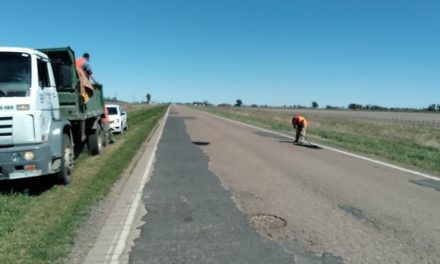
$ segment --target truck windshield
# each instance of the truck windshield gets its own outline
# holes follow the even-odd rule
[[[25,53],[9,52],[0,52],[0,97],[21,97],[28,96],[30,91],[31,83],[31,56]]]

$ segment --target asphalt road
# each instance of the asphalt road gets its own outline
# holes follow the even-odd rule
[[[148,213],[142,218],[145,222],[130,254],[130,263],[440,263],[440,182],[324,149],[314,149],[291,145],[291,139],[242,125],[183,107],[173,106],[158,147],[154,171],[144,191],[143,198]]]

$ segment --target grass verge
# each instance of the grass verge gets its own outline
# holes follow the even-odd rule
[[[312,126],[308,128],[307,135],[317,142],[337,147],[380,159],[400,164],[404,166],[440,175],[440,148],[433,146],[429,146],[420,144],[415,141],[405,140],[397,133],[393,136],[389,135],[385,136],[380,133],[373,133],[376,131],[366,131],[366,134],[358,133],[360,125],[359,122],[355,123],[346,122],[345,120],[338,121],[345,126],[352,125],[345,130],[350,132],[332,131],[329,129],[315,128]],[[285,133],[292,133],[292,128],[290,124],[290,120],[285,121],[286,117],[280,118],[269,118],[257,112],[243,112],[239,109],[234,110],[217,108],[196,108],[231,119]],[[379,129],[387,124],[374,124],[374,129]],[[334,123],[333,126],[337,127],[340,124]],[[366,127],[371,126],[367,124],[362,124]],[[438,132],[437,129],[432,131]]]
[[[69,252],[74,242],[76,231],[83,221],[88,215],[90,208],[105,196],[127,166],[158,121],[166,111],[167,106],[160,106],[153,108],[131,112],[129,118],[129,131],[122,136],[117,136],[117,143],[107,148],[102,155],[91,157],[82,154],[75,162],[75,169],[73,173],[73,182],[67,186],[55,186],[35,196],[25,192],[15,193],[12,189],[9,193],[5,192],[0,196],[0,263],[62,263],[64,258]],[[27,181],[27,184],[32,185],[34,181]]]

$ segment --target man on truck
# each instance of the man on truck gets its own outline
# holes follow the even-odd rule
[[[76,68],[82,69],[86,74],[87,78],[92,80],[94,84],[99,84],[96,80],[93,73],[89,63],[90,56],[89,53],[84,53],[83,56],[75,61]]]

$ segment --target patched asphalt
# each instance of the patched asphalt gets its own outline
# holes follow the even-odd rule
[[[209,159],[197,145],[193,144],[187,132],[182,118],[170,115],[165,126],[156,154],[156,160],[153,174],[143,193],[143,201],[148,212],[143,218],[144,224],[141,228],[141,235],[136,241],[129,258],[130,263],[242,263],[293,263],[294,255],[286,251],[284,247],[259,235],[254,228],[250,226],[248,217],[242,211],[238,210],[231,198],[232,194],[223,188],[219,179],[208,168]]]

